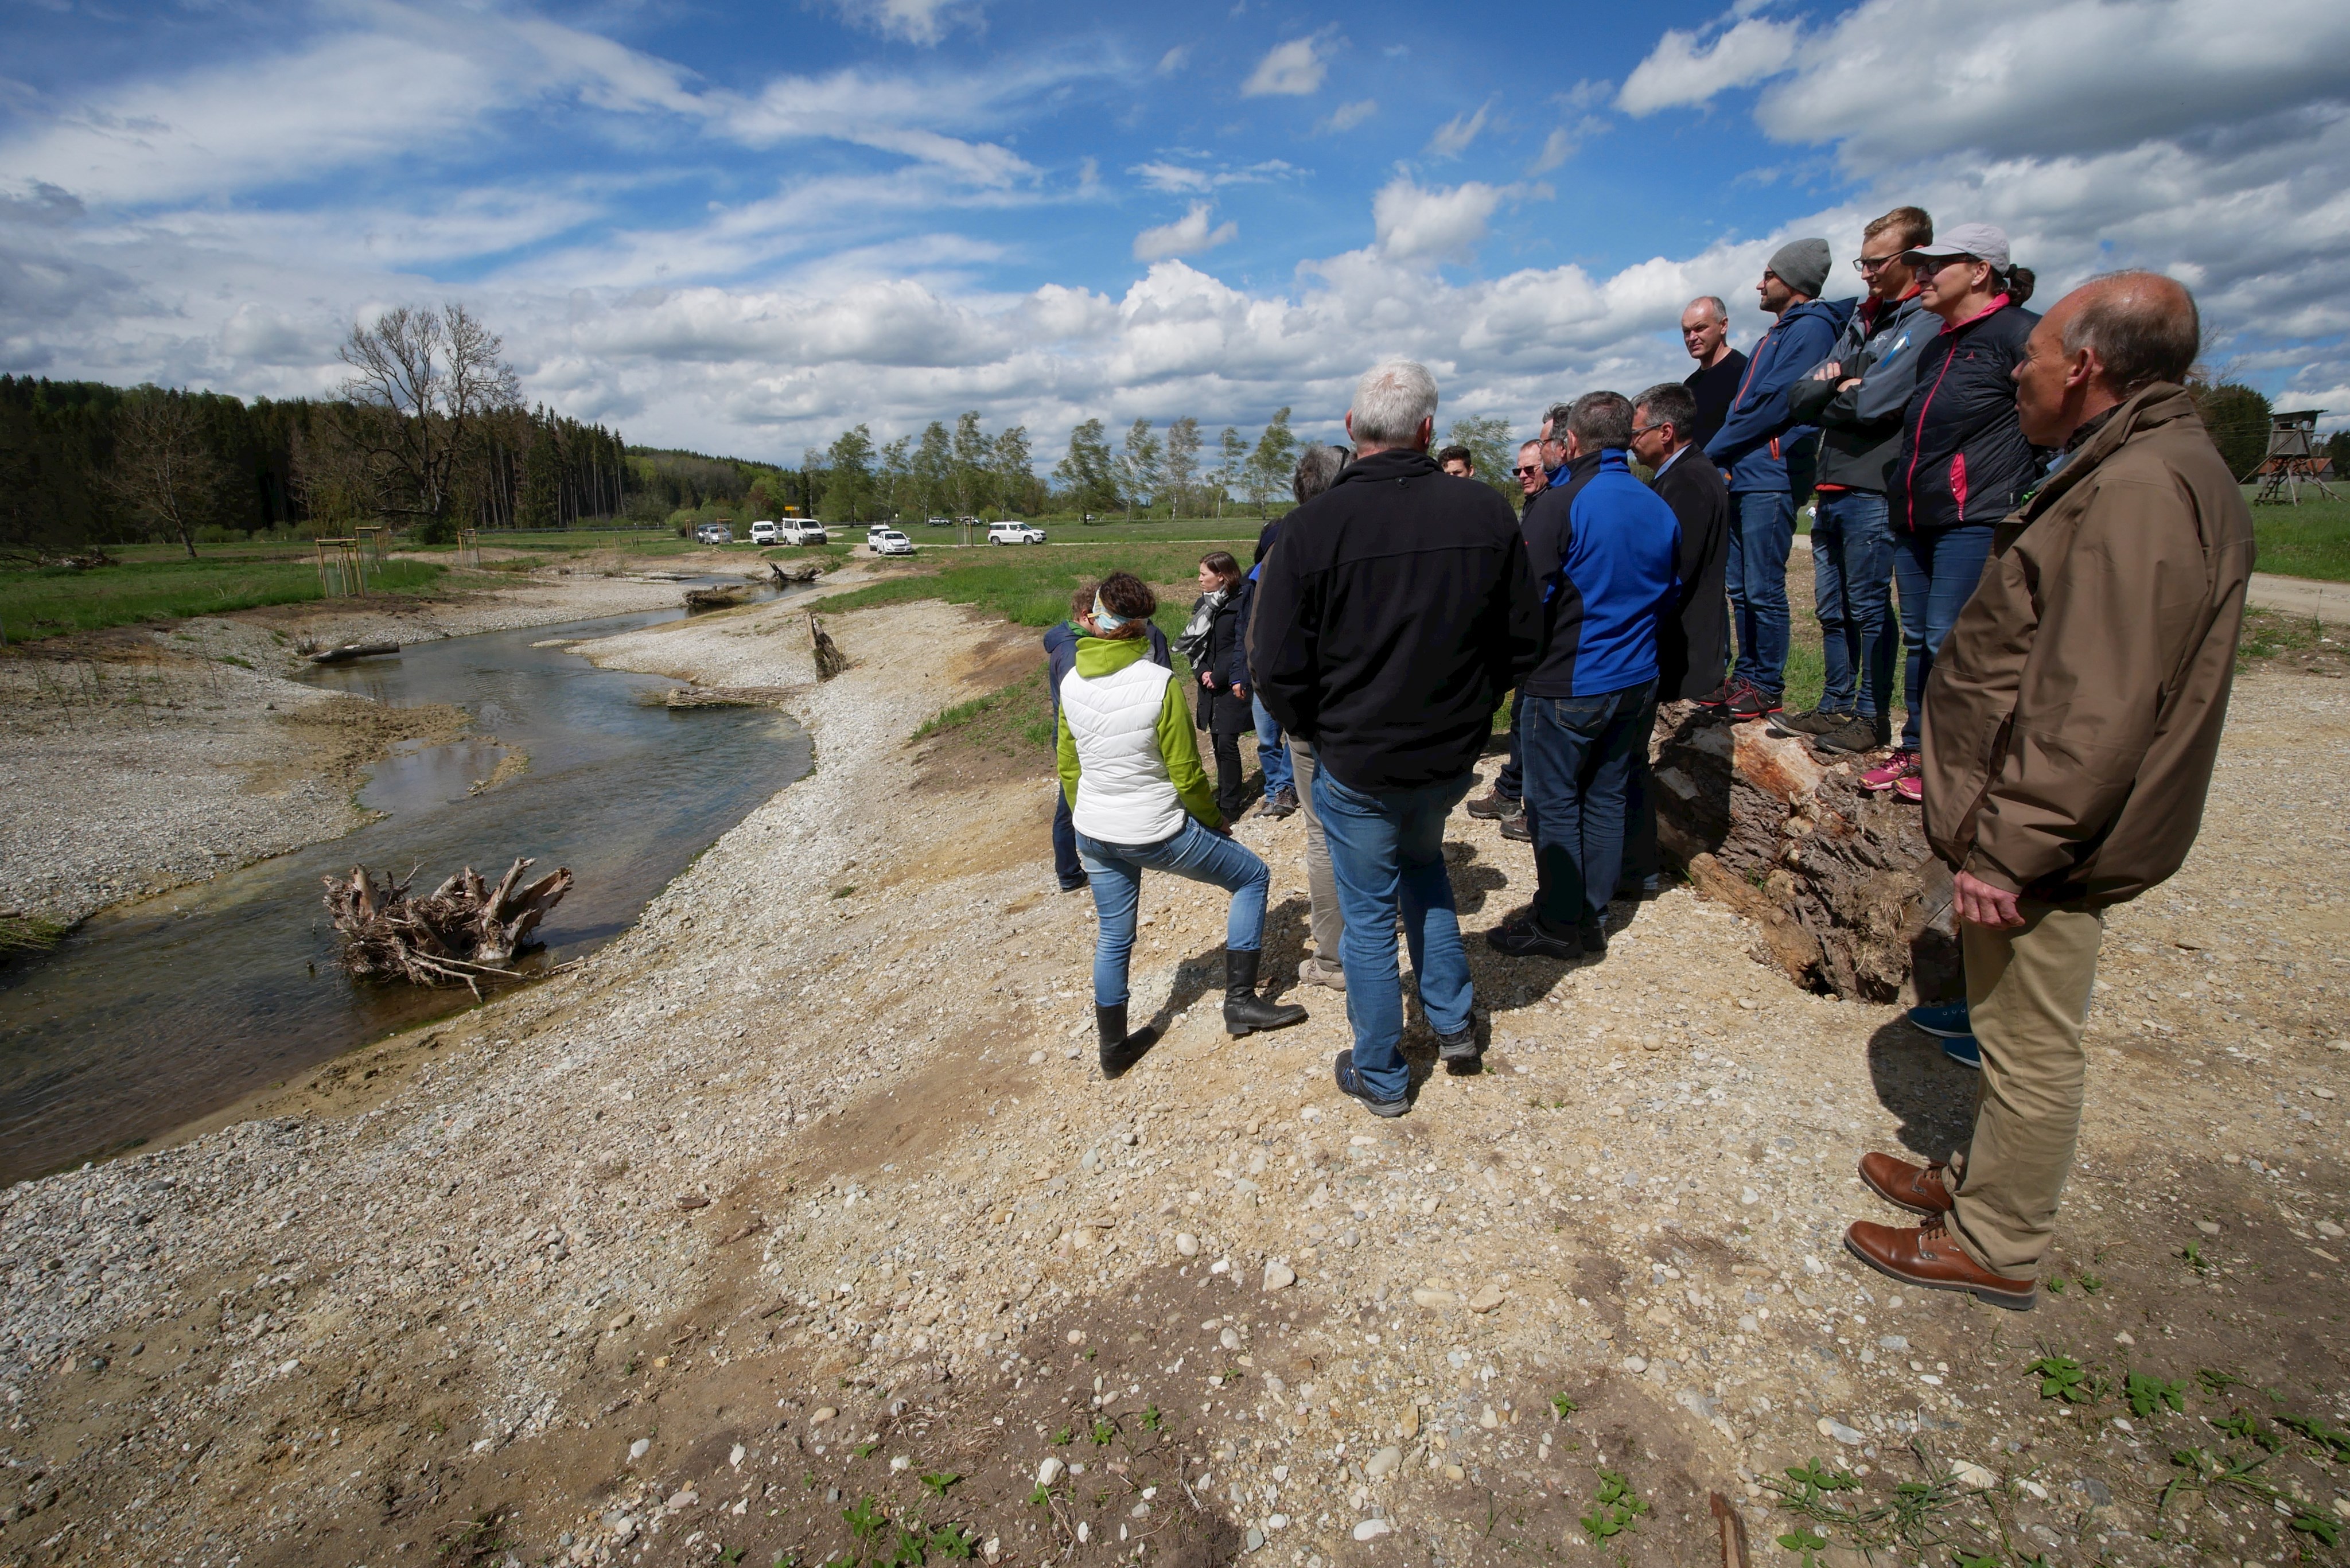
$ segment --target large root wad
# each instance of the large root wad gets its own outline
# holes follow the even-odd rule
[[[408,897],[409,881],[377,880],[363,867],[355,867],[348,877],[325,878],[324,902],[342,942],[342,963],[358,979],[405,981],[418,985],[464,985],[480,995],[479,977],[521,979],[508,965],[533,931],[572,886],[574,877],[567,867],[522,886],[530,858],[517,858],[499,883],[492,886],[469,867],[420,899]]]

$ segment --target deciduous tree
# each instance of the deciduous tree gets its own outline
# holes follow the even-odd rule
[[[226,471],[213,453],[188,397],[148,385],[130,394],[117,415],[115,464],[105,484],[109,494],[147,532],[180,540],[192,559],[196,558],[195,531],[208,524],[218,505]]]
[[[1119,467],[1126,494],[1126,507],[1129,522],[1138,504],[1146,508],[1160,488],[1163,449],[1148,418],[1138,418],[1126,434]]]
[[[1261,516],[1269,517],[1269,506],[1275,498],[1288,493],[1297,443],[1289,423],[1292,410],[1287,405],[1277,410],[1248,457],[1245,469],[1247,487],[1251,501],[1259,506]]]
[[[503,358],[503,339],[458,303],[437,311],[398,306],[368,324],[355,324],[338,353],[351,372],[341,389],[346,403],[337,410],[336,433],[362,457],[376,489],[375,510],[383,516],[405,518],[428,540],[448,535],[462,464],[470,457],[476,428],[488,415],[519,404],[516,373]]]
[[[1174,421],[1166,431],[1164,461],[1165,492],[1170,502],[1170,516],[1180,516],[1180,508],[1195,484],[1199,471],[1198,460],[1201,441],[1199,421],[1188,416]]]
[[[1065,487],[1070,504],[1086,514],[1117,510],[1120,506],[1114,460],[1106,437],[1104,422],[1097,418],[1079,421],[1071,431],[1066,455],[1055,465],[1055,473]]]

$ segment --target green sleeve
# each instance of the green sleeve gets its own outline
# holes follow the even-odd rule
[[[1065,708],[1056,714],[1057,742],[1057,769],[1065,798],[1073,810],[1081,774],[1079,759]]]
[[[1191,716],[1182,690],[1171,677],[1165,684],[1165,693],[1157,727],[1159,748],[1172,784],[1188,814],[1211,830],[1223,825],[1211,784],[1200,763]]]

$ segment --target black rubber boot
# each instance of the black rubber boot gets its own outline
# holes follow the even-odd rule
[[[1106,1079],[1116,1079],[1135,1064],[1157,1039],[1156,1030],[1147,1027],[1129,1034],[1127,1028],[1128,1004],[1124,1002],[1110,1005],[1096,1005],[1100,1065]]]
[[[1226,990],[1222,1013],[1229,1035],[1238,1038],[1257,1031],[1276,1029],[1305,1021],[1309,1014],[1302,1006],[1274,1003],[1255,994],[1262,951],[1226,950]]]

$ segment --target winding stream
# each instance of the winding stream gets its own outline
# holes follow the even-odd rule
[[[0,1183],[59,1168],[167,1131],[369,1041],[473,1004],[469,992],[354,984],[338,969],[320,900],[321,879],[362,864],[431,886],[468,862],[494,880],[516,854],[574,870],[577,882],[540,930],[539,964],[577,956],[612,938],[706,846],[809,768],[813,745],[795,721],[769,709],[671,710],[639,699],[679,681],[598,668],[557,646],[682,618],[679,609],[452,638],[407,648],[397,657],[315,671],[316,683],[397,705],[455,703],[473,712],[478,740],[403,753],[378,767],[359,798],[390,815],[356,832],[90,919],[47,958],[0,969]],[[521,772],[478,795],[467,793],[512,749],[528,758]]]

